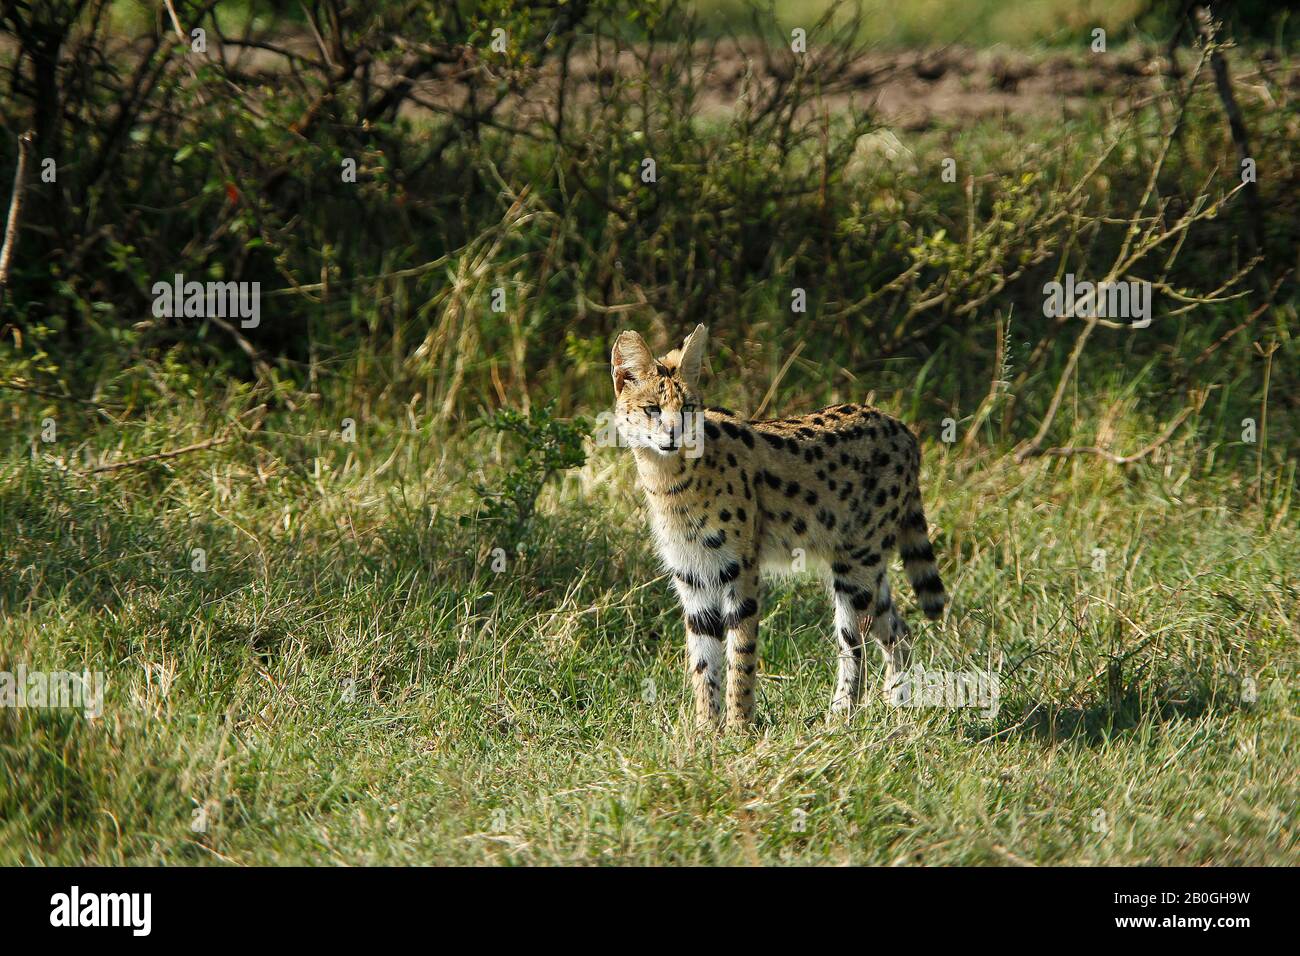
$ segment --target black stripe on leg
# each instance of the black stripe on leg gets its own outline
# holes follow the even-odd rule
[[[728,613],[725,620],[726,628],[735,630],[745,620],[757,613],[757,601],[753,598],[746,598],[739,606]]]
[[[723,635],[723,618],[716,609],[707,609],[687,616],[686,623],[688,630],[695,634],[720,639]]]

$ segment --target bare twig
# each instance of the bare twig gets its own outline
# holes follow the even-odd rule
[[[113,463],[97,467],[82,473],[88,475],[115,471],[136,466],[150,462],[171,459],[194,452],[222,445],[230,441],[232,436],[226,435],[212,438],[178,449],[148,455],[122,462]]]
[[[231,423],[217,436],[180,448],[148,455],[133,459],[98,466],[81,473],[87,475],[112,472],[156,461],[169,460],[191,453],[224,445],[237,437],[231,432],[249,415],[256,414],[256,418],[247,430],[256,431],[261,425],[267,406],[263,404],[248,410]]]
[[[761,416],[774,396],[776,390],[786,373],[802,351],[806,343],[801,340],[789,356],[773,380],[759,407],[754,413],[752,417],[756,419]]]
[[[1027,457],[1041,455],[1045,456],[1066,457],[1081,455],[1091,455],[1103,458],[1117,465],[1127,465],[1141,460],[1168,442],[1187,418],[1202,407],[1208,393],[1204,392],[1198,394],[1193,404],[1183,409],[1166,428],[1157,439],[1138,451],[1128,455],[1118,455],[1108,450],[1095,446],[1071,446],[1029,451]]]
[[[1227,117],[1232,138],[1237,149],[1239,160],[1243,162],[1251,158],[1252,154],[1243,117],[1235,98],[1226,58],[1222,51],[1224,45],[1217,40],[1218,25],[1207,7],[1198,7],[1195,12],[1197,29],[1210,52],[1209,56],[1217,92],[1222,103]],[[1253,179],[1247,183],[1245,194],[1246,206],[1251,229],[1247,236],[1252,251],[1260,249],[1263,239],[1263,209],[1260,205],[1257,183]]]
[[[27,186],[26,171],[31,150],[35,137],[34,131],[28,130],[18,137],[19,149],[13,189],[4,235],[3,245],[0,249],[0,307],[4,304],[9,278],[11,262],[19,231],[23,203]]]
[[[1194,209],[1186,214],[1172,227],[1158,231],[1154,221],[1134,250],[1133,244],[1140,231],[1141,214],[1154,193],[1158,178],[1178,130],[1181,126],[1196,82],[1208,56],[1208,50],[1203,50],[1182,98],[1170,132],[1164,139],[1159,153],[1151,168],[1143,195],[1137,206],[1120,249],[1107,275],[1098,286],[1113,281],[1150,251],[1186,229],[1194,222],[1215,213],[1226,200],[1236,193],[1236,188],[1205,210]],[[1089,308],[1090,318],[1078,337],[1061,376],[1046,413],[1035,435],[1014,453],[1014,460],[1018,463],[1041,454],[1042,445],[1053,423],[1087,341],[1101,320],[1097,308]]]
[[[62,401],[68,401],[100,409],[109,409],[120,410],[123,406],[112,403],[106,403],[90,399],[86,399],[35,386],[23,381],[10,381],[0,380],[0,389],[5,389]]]

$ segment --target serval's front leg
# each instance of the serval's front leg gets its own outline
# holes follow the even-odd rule
[[[727,589],[724,599],[727,651],[727,692],[726,725],[729,730],[749,728],[753,718],[758,650],[759,582],[756,560],[751,560],[749,568],[743,570]]]
[[[687,659],[694,691],[696,726],[701,729],[716,729],[722,722],[722,690],[724,651],[723,647],[724,627],[721,594],[714,589],[706,587],[695,576],[679,575],[675,579],[684,613],[687,639]]]

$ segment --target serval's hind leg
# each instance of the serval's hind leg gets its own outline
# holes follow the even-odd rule
[[[880,648],[885,664],[885,691],[887,696],[899,678],[910,666],[912,644],[910,630],[893,605],[888,580],[883,571],[879,577],[871,619],[871,629],[873,637]]]

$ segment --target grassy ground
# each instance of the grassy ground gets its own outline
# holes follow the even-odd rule
[[[689,734],[681,638],[671,591],[649,552],[628,463],[617,449],[596,449],[585,468],[549,489],[520,553],[494,574],[489,539],[454,519],[476,507],[465,482],[491,473],[494,447],[484,434],[444,441],[416,416],[363,420],[356,444],[341,441],[338,412],[272,414],[261,429],[202,452],[121,472],[75,477],[43,454],[10,458],[0,471],[0,669],[90,666],[108,673],[104,717],[90,723],[70,711],[1,710],[0,862],[90,863],[752,863],[1294,863],[1296,564],[1300,551],[1288,476],[1267,479],[1258,504],[1248,454],[1176,440],[1128,471],[1089,459],[1044,459],[1019,467],[989,450],[927,443],[925,484],[954,606],[943,625],[927,625],[907,602],[922,662],[947,669],[1001,668],[1000,710],[895,710],[876,699],[849,724],[827,722],[833,660],[827,601],[814,582],[775,585],[767,594],[757,739],[696,740]],[[171,408],[130,429],[95,426],[89,414],[65,420],[64,448],[75,470],[212,434],[213,406],[177,395]],[[192,548],[206,550],[207,572],[192,571]]]

